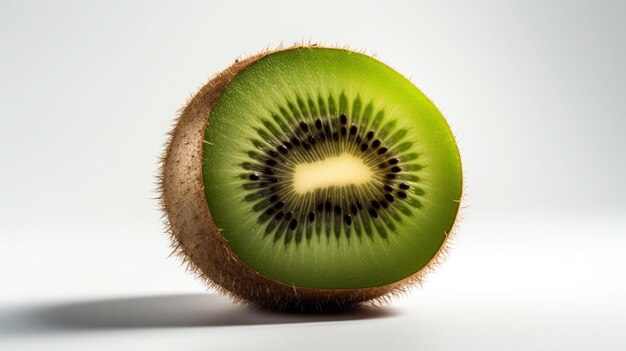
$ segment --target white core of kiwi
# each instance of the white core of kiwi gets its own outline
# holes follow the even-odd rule
[[[308,163],[301,163],[295,166],[293,181],[294,191],[299,194],[303,194],[318,189],[329,188],[335,186],[360,185],[371,181],[373,173],[371,169],[359,158],[346,152],[336,157],[329,157],[320,161]]]

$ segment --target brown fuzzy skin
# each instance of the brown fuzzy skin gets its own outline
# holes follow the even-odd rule
[[[163,159],[159,184],[160,198],[167,228],[171,235],[175,253],[180,254],[190,269],[210,286],[240,302],[247,303],[260,308],[278,311],[319,312],[346,310],[367,301],[374,303],[386,302],[388,297],[402,294],[410,285],[421,284],[423,276],[439,262],[446,250],[445,242],[430,263],[415,274],[400,281],[384,286],[354,289],[316,289],[291,286],[268,278],[253,270],[236,257],[225,241],[213,220],[205,196],[202,173],[202,149],[205,131],[210,113],[222,91],[237,74],[258,60],[274,52],[316,45],[307,45],[264,52],[236,62],[228,68],[215,76],[188,102],[171,133]]]

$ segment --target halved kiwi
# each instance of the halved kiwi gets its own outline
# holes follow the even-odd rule
[[[348,308],[364,301],[379,300],[401,291],[408,285],[419,281],[441,252],[457,216],[462,190],[462,176],[459,152],[449,127],[439,111],[411,82],[386,65],[366,55],[343,49],[303,46],[265,52],[237,62],[216,76],[196,94],[184,109],[171,135],[163,161],[161,182],[162,204],[175,246],[193,269],[211,285],[241,301],[273,310],[323,311]]]

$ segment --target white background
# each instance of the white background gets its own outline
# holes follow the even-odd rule
[[[416,349],[626,350],[626,107],[626,5],[618,1],[481,1],[472,3],[441,1],[315,1],[297,3],[293,1],[235,2],[0,1],[0,349],[170,349],[174,350],[241,349]],[[420,287],[384,308],[327,316],[272,315],[235,305],[207,290],[172,257],[154,197],[155,179],[166,132],[185,101],[214,74],[242,55],[302,40],[366,50],[407,76],[439,106],[457,137],[464,165],[466,189],[464,217],[447,261]]]

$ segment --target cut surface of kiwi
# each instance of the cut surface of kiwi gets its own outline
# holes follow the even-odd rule
[[[263,53],[237,63],[214,78],[188,104],[172,134],[164,160],[161,186],[166,217],[177,247],[196,271],[219,289],[241,300],[263,307],[282,310],[320,310],[343,308],[397,291],[418,278],[440,253],[457,217],[462,190],[462,177],[460,156],[450,129],[440,112],[411,82],[386,65],[366,55],[348,50],[313,46],[292,48]]]

